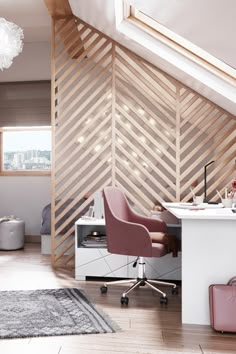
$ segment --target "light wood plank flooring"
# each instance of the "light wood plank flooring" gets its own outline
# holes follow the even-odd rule
[[[26,244],[25,249],[18,251],[0,252],[0,263],[1,275],[0,290],[35,289],[44,288],[77,287],[84,289],[91,301],[100,309],[109,315],[120,327],[122,331],[112,334],[48,337],[20,339],[0,340],[0,354],[14,353],[33,354],[109,354],[135,353],[140,354],[178,354],[182,353],[197,354],[236,353],[236,334],[219,334],[213,331],[207,326],[181,325],[181,306],[180,295],[171,295],[169,290],[169,303],[167,307],[159,305],[159,296],[154,292],[146,287],[135,290],[129,296],[130,302],[128,307],[121,307],[120,299],[124,286],[114,286],[108,290],[108,294],[100,294],[100,282],[94,281],[79,282],[74,280],[73,274],[65,271],[53,270],[50,264],[50,257],[41,255],[39,244]]]

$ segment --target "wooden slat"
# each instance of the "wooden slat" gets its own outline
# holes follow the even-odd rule
[[[68,0],[44,0],[46,6],[48,10],[51,17],[65,17],[72,16],[73,14]]]

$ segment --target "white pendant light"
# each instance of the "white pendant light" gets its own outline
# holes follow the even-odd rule
[[[14,58],[19,55],[19,54],[22,50],[23,46],[23,42],[22,41],[24,37],[23,32],[23,30],[15,24],[11,22],[6,21],[4,18],[0,18],[0,68],[1,70],[6,69],[10,67]]]

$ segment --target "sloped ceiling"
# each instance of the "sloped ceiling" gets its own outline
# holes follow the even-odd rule
[[[181,58],[174,53],[163,47],[161,43],[158,44],[158,48],[154,53],[153,49],[156,44],[154,40],[146,37],[143,42],[139,41],[142,34],[127,26],[123,29],[122,25],[117,27],[117,23],[116,12],[119,1],[111,0],[69,0],[72,11],[75,15],[123,45],[166,72],[175,78],[206,97],[231,113],[236,115],[236,84],[232,85],[225,82],[195,65],[187,62],[185,58]],[[232,14],[236,12],[236,2],[233,0],[200,0],[197,2],[194,0],[185,0],[181,1],[171,0],[145,0],[145,2],[140,0],[131,0],[130,3],[135,3],[138,8],[143,9],[144,7],[163,24],[188,38],[195,41],[205,49],[216,55],[235,67],[236,57],[236,42],[232,40],[236,25]],[[145,47],[144,42],[149,44]]]

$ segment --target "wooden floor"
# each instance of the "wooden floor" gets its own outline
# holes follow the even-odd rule
[[[99,288],[101,283],[93,281],[79,282],[74,280],[73,273],[53,270],[50,265],[50,257],[41,255],[39,245],[35,244],[27,244],[24,250],[4,252],[0,250],[0,263],[1,275],[0,290],[7,290],[70,287],[78,287],[84,289],[91,301],[112,318],[121,329],[118,333],[110,334],[46,337],[21,339],[0,340],[0,354],[14,353],[31,354],[90,354],[94,353],[103,354],[121,354],[125,353],[148,354],[164,354],[195,353],[199,354],[224,353],[236,353],[236,334],[220,334],[213,332],[209,326],[203,326],[181,325],[181,306],[180,295],[169,295],[169,302],[168,307],[159,305],[159,296],[150,289],[145,287],[133,291],[129,297],[130,301],[128,307],[122,307],[119,302],[124,286],[114,286],[108,290],[108,294],[100,294]]]

